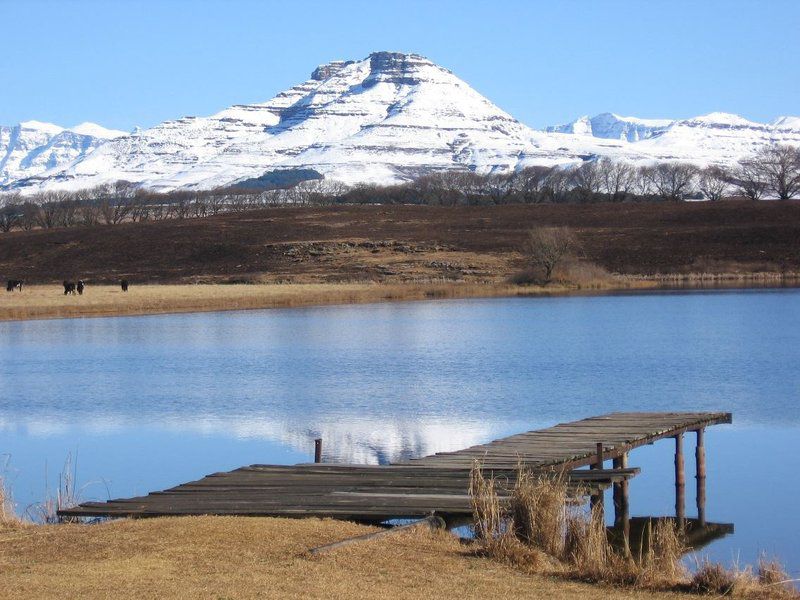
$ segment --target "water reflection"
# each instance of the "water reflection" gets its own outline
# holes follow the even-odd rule
[[[651,538],[657,521],[665,520],[671,522],[676,531],[682,531],[681,539],[685,549],[685,554],[696,553],[705,548],[712,543],[734,533],[736,527],[731,523],[720,523],[708,522],[702,525],[698,519],[687,518],[683,528],[678,527],[677,519],[673,517],[646,516],[630,518],[629,548],[635,557],[640,561],[643,550],[651,547]],[[624,548],[624,534],[621,527],[610,527],[609,532],[609,538],[614,545],[620,548]]]

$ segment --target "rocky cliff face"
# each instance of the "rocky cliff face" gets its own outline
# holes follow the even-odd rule
[[[37,169],[6,174],[6,188],[29,190],[54,188],[79,189],[122,179],[156,190],[215,188],[253,179],[280,177],[282,173],[314,173],[349,184],[370,183],[388,184],[408,180],[426,173],[447,170],[469,170],[481,173],[502,172],[529,166],[573,163],[603,155],[629,161],[686,160],[700,164],[733,162],[764,143],[784,142],[800,144],[800,131],[795,117],[784,117],[770,125],[753,123],[737,117],[719,113],[682,121],[637,119],[606,113],[542,131],[531,130],[486,99],[452,73],[420,55],[378,51],[360,61],[336,61],[317,67],[307,80],[262,103],[233,106],[209,117],[184,117],[101,144],[92,142],[81,151],[79,140],[65,140],[31,161]],[[51,137],[30,143],[47,145]]]

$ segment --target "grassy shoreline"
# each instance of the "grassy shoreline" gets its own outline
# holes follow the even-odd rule
[[[83,296],[64,296],[58,284],[25,286],[23,293],[13,292],[0,295],[0,321],[143,315],[354,304],[441,299],[544,296],[611,293],[627,291],[685,288],[721,289],[735,287],[800,286],[800,279],[765,273],[744,275],[738,274],[706,276],[702,274],[691,274],[681,277],[671,275],[657,278],[641,276],[614,277],[586,285],[555,283],[547,285],[517,285],[505,282],[485,283],[448,282],[388,283],[304,283],[236,285],[208,284],[167,284],[133,286],[124,294],[117,286],[91,285]]]
[[[67,597],[122,598],[449,598],[608,599],[665,600],[691,597],[683,594],[615,588],[526,573],[483,556],[445,532],[412,531],[339,549],[316,558],[307,554],[310,548],[371,532],[374,528],[341,521],[247,517],[178,517],[135,520],[121,520],[89,526],[76,524],[0,527],[0,586],[6,599]]]
[[[518,286],[481,284],[386,284],[352,283],[335,284],[312,283],[308,284],[265,284],[241,285],[195,284],[133,286],[128,293],[122,293],[117,286],[93,286],[82,296],[62,296],[56,286],[41,285],[26,287],[23,293],[8,294],[0,299],[0,321],[88,317],[124,316],[242,310],[354,304],[433,299],[506,296],[517,295]],[[569,289],[558,287],[545,293],[567,293]]]

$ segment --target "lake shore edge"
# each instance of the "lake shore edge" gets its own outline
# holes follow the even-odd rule
[[[693,597],[679,592],[615,587],[532,573],[493,560],[449,533],[415,530],[345,547],[319,556],[309,555],[309,549],[377,531],[375,527],[327,519],[289,519],[258,517],[221,517],[205,516],[115,520],[93,525],[72,524],[1,526],[5,567],[0,574],[0,585],[8,592],[7,599],[51,596],[172,598],[187,597],[264,597],[301,598],[353,597],[368,598],[415,598],[424,597],[476,598],[496,597],[537,599],[562,598],[587,598],[669,600]],[[175,577],[181,572],[193,572],[192,578]]]
[[[8,292],[0,297],[0,321],[15,321],[192,313],[361,304],[446,299],[573,296],[702,289],[706,290],[782,288],[800,287],[800,273],[766,273],[752,273],[637,275],[614,276],[587,285],[564,282],[519,285],[506,281],[470,282],[425,281],[400,283],[355,282],[347,283],[262,283],[248,284],[194,283],[133,285],[128,292],[122,292],[118,286],[93,285],[81,296],[65,296],[57,284],[38,284],[26,286],[22,292]]]

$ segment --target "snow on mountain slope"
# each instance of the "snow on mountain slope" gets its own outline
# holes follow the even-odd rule
[[[634,117],[624,117],[611,113],[602,113],[591,118],[583,116],[570,123],[546,128],[547,132],[566,133],[573,133],[579,135],[587,135],[600,138],[624,140],[630,142],[635,142],[647,138],[669,126],[674,121],[662,119],[642,119]]]
[[[757,123],[732,114],[718,112],[689,119],[676,121],[663,130],[640,142],[636,145],[642,152],[652,156],[654,160],[689,160],[700,165],[715,164],[723,165],[730,164],[756,151],[766,144],[780,143],[800,146],[800,128],[795,128]],[[785,118],[790,123],[792,118]]]
[[[11,127],[0,126],[0,186],[21,179],[37,175],[49,170],[64,166],[84,156],[107,140],[126,135],[126,132],[107,129],[92,123],[83,123],[75,127],[67,129],[53,124],[34,121],[27,121]]]
[[[509,171],[531,165],[569,164],[603,155],[634,162],[678,160],[701,164],[731,164],[766,143],[782,142],[800,144],[798,117],[782,117],[770,125],[754,123],[732,114],[716,113],[686,120],[641,119],[606,113],[542,131],[533,130],[514,119],[447,70],[416,54],[377,52],[360,61],[333,61],[314,70],[309,79],[263,103],[236,105],[208,117],[183,117],[76,151],[76,140],[50,143],[66,132],[39,132],[29,145],[47,148],[28,160],[30,173],[20,168],[21,157],[7,163],[17,170],[5,175],[6,187],[28,191],[58,188],[76,190],[122,179],[154,190],[207,189],[238,183],[283,171],[314,172],[348,184],[403,182],[429,172],[466,169],[484,173]],[[92,134],[98,140],[102,134],[90,124],[71,129],[71,135]],[[66,163],[69,149],[76,154]]]
[[[183,117],[105,144],[85,158],[20,183],[20,187],[59,187],[75,189],[123,179],[154,189],[212,188],[260,176],[270,170],[313,169],[326,177],[348,183],[388,183],[407,180],[426,172],[447,169],[471,169],[483,172],[512,169],[530,163],[551,164],[579,161],[611,144],[573,136],[554,136],[529,129],[501,110],[448,71],[417,55],[379,52],[359,61],[338,61],[316,68],[310,79],[261,104],[237,105],[208,117]],[[636,155],[616,143],[618,153]]]
[[[786,116],[781,116],[776,119],[772,122],[772,126],[782,130],[785,129],[800,130],[800,117]]]

